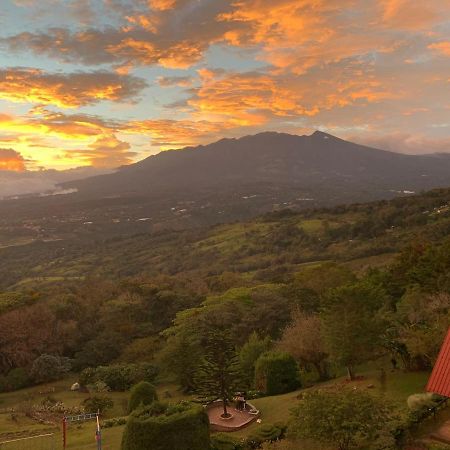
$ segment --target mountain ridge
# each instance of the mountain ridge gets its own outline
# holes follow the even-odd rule
[[[149,157],[132,165],[122,167],[115,173],[67,183],[63,186],[76,188],[82,192],[120,193],[120,189],[126,189],[130,192],[149,192],[173,190],[181,188],[201,189],[226,184],[232,181],[242,183],[262,182],[271,183],[288,183],[312,185],[326,181],[342,181],[358,183],[382,183],[381,189],[427,189],[450,184],[450,155],[407,155],[361,145],[349,142],[319,130],[310,135],[300,136],[275,132],[266,132],[240,138],[223,139],[210,144],[163,152]],[[426,177],[435,177],[433,181],[422,180]],[[408,183],[412,186],[400,186],[399,184]]]

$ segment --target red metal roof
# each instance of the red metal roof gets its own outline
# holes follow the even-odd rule
[[[434,367],[426,388],[427,391],[442,395],[446,397],[450,397],[450,327]]]

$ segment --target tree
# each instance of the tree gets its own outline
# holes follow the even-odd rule
[[[353,272],[344,266],[329,262],[318,266],[306,267],[301,272],[296,275],[295,282],[304,289],[310,289],[320,295],[324,295],[329,290],[344,286],[355,281],[355,276]]]
[[[43,354],[34,360],[31,367],[30,374],[31,377],[35,383],[43,383],[57,380],[62,378],[65,374],[69,372],[71,368],[71,364],[69,359],[63,357],[45,354]]]
[[[376,439],[381,431],[386,428],[390,418],[389,409],[383,401],[377,399],[367,392],[351,389],[343,389],[335,391],[328,390],[305,393],[299,404],[292,412],[292,420],[290,426],[291,433],[299,438],[312,439],[325,444],[334,444],[340,450],[347,450],[354,446]]]
[[[384,302],[385,294],[383,290],[368,283],[360,282],[355,284],[346,286],[330,291],[325,301],[321,316],[324,336],[327,348],[332,359],[339,365],[346,367],[350,381],[355,378],[355,366],[374,356],[374,351],[380,343],[380,338],[384,330],[385,325],[378,312],[380,307]]]
[[[439,352],[442,340],[446,333],[450,322],[450,294],[442,293],[432,295],[424,293],[417,289],[413,289],[406,292],[397,306],[397,312],[395,316],[395,330],[397,334],[396,338],[397,346],[406,349],[408,357],[406,361],[408,369],[413,369],[426,370],[431,368]]]
[[[36,304],[10,311],[4,314],[0,315],[0,372],[5,373],[16,367],[25,367],[44,352],[59,353],[63,346],[54,315],[47,305]]]
[[[82,347],[80,351],[75,354],[75,358],[74,365],[76,369],[82,369],[91,366],[96,366],[109,363],[110,362],[118,357],[124,345],[124,336],[116,332],[107,332],[101,333],[93,339],[89,341]]]
[[[264,354],[258,359],[255,369],[255,385],[257,389],[269,395],[277,395],[293,391],[301,386],[296,362],[292,356],[287,353],[281,352],[276,352],[272,351]]]
[[[329,378],[328,369],[328,355],[322,335],[322,324],[319,316],[306,314],[301,311],[296,311],[293,316],[293,321],[284,331],[278,346],[282,350],[292,355],[302,367],[312,365],[317,371],[320,380],[325,380]]]
[[[223,403],[223,413],[222,417],[229,417],[230,415],[227,410],[227,404],[232,399],[237,388],[239,376],[239,360],[233,343],[227,330],[211,329],[203,339],[204,353],[204,360],[198,369],[197,376],[197,386],[196,391],[201,395],[208,398],[220,399]]]
[[[268,337],[261,339],[256,332],[251,334],[249,339],[240,350],[239,355],[241,369],[243,380],[250,386],[254,383],[255,367],[256,362],[261,355],[269,350],[271,346],[271,341]]]
[[[130,413],[134,410],[141,405],[150,405],[153,401],[157,400],[157,394],[154,386],[147,382],[140,382],[131,388],[130,396],[128,404],[128,412]]]
[[[198,336],[188,330],[183,329],[174,333],[169,336],[164,347],[158,356],[165,371],[175,375],[177,381],[181,386],[184,392],[193,392],[195,389],[195,378],[198,367],[201,362],[201,349]]]

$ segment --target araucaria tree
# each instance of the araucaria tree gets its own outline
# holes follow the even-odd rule
[[[210,399],[220,399],[223,403],[223,417],[230,417],[227,408],[228,402],[232,399],[237,387],[239,380],[239,360],[233,343],[230,337],[229,332],[221,330],[209,330],[203,338],[204,360],[199,367],[196,380],[197,384],[197,392],[204,397]]]

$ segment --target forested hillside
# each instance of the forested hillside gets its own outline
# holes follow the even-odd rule
[[[263,281],[287,281],[302,265],[323,261],[337,261],[359,268],[388,261],[411,241],[417,244],[438,241],[447,236],[450,230],[450,189],[442,189],[411,197],[404,197],[386,201],[296,212],[287,209],[271,213],[254,220],[181,231],[163,231],[111,237],[93,223],[89,231],[73,238],[53,240],[39,240],[32,243],[0,249],[0,286],[4,289],[28,289],[36,285],[73,280],[77,283],[84,278],[101,277],[107,279],[142,275],[152,277],[164,274],[208,285],[217,283],[216,279],[228,279],[229,288],[235,283],[253,284]]]
[[[103,240],[42,242],[1,249],[0,340],[0,391],[7,391],[61,378],[70,370],[75,371],[82,385],[90,386],[90,392],[125,391],[138,381],[147,380],[158,383],[175,382],[183,392],[194,395],[199,392],[198,371],[207,355],[211,335],[223,340],[239,362],[240,386],[259,395],[286,392],[285,387],[272,392],[258,377],[261,357],[268,366],[275,360],[293,360],[300,371],[291,386],[331,379],[346,370],[351,379],[357,379],[361,366],[387,357],[405,371],[430,371],[450,321],[450,190],[437,190],[419,196],[298,213],[287,210],[269,214],[252,221],[177,232],[169,231]]]

